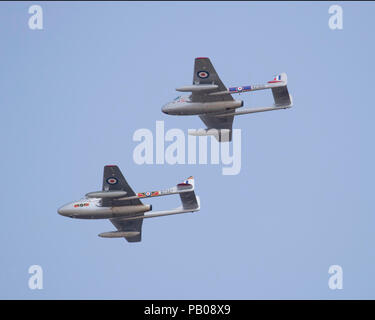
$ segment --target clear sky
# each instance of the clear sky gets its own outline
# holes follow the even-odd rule
[[[0,67],[1,215],[0,299],[310,299],[375,298],[374,137],[374,29],[375,3],[342,2],[344,17],[342,31],[328,28],[330,2],[251,3],[243,2],[194,3],[62,2],[0,2]],[[295,104],[293,109],[241,116],[235,119],[234,128],[242,129],[242,166],[239,175],[221,175],[221,165],[139,165],[133,162],[133,151],[137,144],[132,138],[138,128],[147,128],[155,132],[155,120],[164,120],[166,129],[203,128],[199,118],[167,116],[161,112],[162,105],[176,96],[175,87],[192,84],[194,57],[209,56],[226,86],[264,83],[279,71],[288,73],[288,87]],[[66,203],[81,198],[85,193],[101,189],[103,168],[107,164],[117,164],[135,191],[144,191],[170,187],[191,174],[196,178],[196,192],[201,198],[201,212],[146,220],[143,225],[143,242],[131,244],[122,239],[101,239],[96,234],[115,229],[107,220],[74,220],[57,215],[57,208]],[[246,107],[269,105],[273,101],[271,91],[241,94]],[[343,290],[331,290],[328,286],[328,267],[339,264],[343,270]],[[43,8],[43,30],[30,30],[28,7],[37,3]],[[29,290],[30,265],[40,265],[44,271],[43,290]],[[169,209],[179,205],[178,195],[152,200],[155,209]]]

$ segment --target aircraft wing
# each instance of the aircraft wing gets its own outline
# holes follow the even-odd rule
[[[114,165],[108,165],[104,167],[103,184],[102,191],[108,191],[121,190],[126,192],[128,197],[136,196],[135,192],[132,189],[129,185],[118,167]],[[125,236],[124,237],[127,241],[132,242],[137,242],[141,241],[141,236],[143,219],[127,221],[123,220],[123,218],[112,218],[114,219],[109,219],[112,223],[119,231],[123,231]],[[102,200],[102,206],[116,206],[137,205],[142,203],[139,199],[123,200],[106,198]],[[139,215],[145,215],[143,213]]]
[[[227,89],[220,79],[218,75],[209,58],[196,58],[195,61],[193,79],[193,85],[203,84],[207,84],[211,85],[213,84],[219,86],[215,89],[209,91],[209,93],[227,91]],[[206,92],[192,92],[191,99],[192,102],[203,102],[226,101],[233,101],[234,99],[230,93],[221,95],[210,95]]]
[[[119,232],[124,232],[124,238],[129,242],[139,242],[141,241],[142,233],[142,229],[143,219],[141,218],[132,220],[128,220],[125,218],[112,218],[114,219],[110,219],[110,220],[115,227],[116,227]],[[143,213],[138,216],[144,216],[144,213]]]
[[[108,165],[104,167],[103,181],[103,185],[102,190],[105,191],[112,191],[119,190],[124,191],[128,194],[125,196],[129,197],[136,196],[135,192],[132,189],[127,182],[117,165]],[[143,204],[139,199],[125,200],[120,200],[114,199],[106,198],[102,200],[102,206],[115,206],[134,205]]]
[[[232,96],[229,92],[226,94],[210,95],[215,92],[223,92],[228,91],[227,89],[219,77],[209,58],[196,58],[195,60],[193,80],[193,85],[204,84],[217,85],[217,88],[208,92],[195,92],[193,91],[190,98],[192,102],[204,102],[227,101],[232,101],[234,100]],[[231,141],[232,130],[233,116],[224,117],[225,112],[224,111],[221,117],[217,117],[213,115],[200,115],[201,119],[208,128],[205,130],[215,129],[219,129],[219,135],[214,135],[218,141]],[[222,137],[220,129],[229,129],[229,140]]]

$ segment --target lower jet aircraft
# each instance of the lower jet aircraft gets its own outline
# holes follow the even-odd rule
[[[58,209],[58,213],[67,217],[85,219],[109,219],[118,230],[99,234],[100,237],[107,238],[124,238],[129,242],[141,242],[141,236],[143,219],[149,218],[191,212],[195,212],[200,210],[200,202],[199,197],[195,195],[194,188],[194,177],[189,177],[183,182],[174,187],[164,190],[136,193],[130,187],[118,167],[114,165],[108,165],[104,167],[103,186],[101,191],[87,193],[85,198],[68,204]],[[160,211],[145,215],[145,212],[152,211],[152,205],[142,203],[140,199],[160,196],[171,195],[173,194],[179,194],[182,204],[182,206],[172,210]]]
[[[195,59],[193,79],[193,85],[185,86],[176,89],[176,91],[185,92],[192,92],[187,96],[179,96],[173,101],[168,103],[161,108],[163,112],[170,115],[198,115],[207,127],[206,129],[196,131],[188,134],[200,136],[214,135],[219,142],[232,141],[232,125],[234,116],[253,113],[284,109],[292,107],[292,98],[287,89],[287,77],[286,73],[279,74],[266,84],[242,86],[236,87],[226,88],[220,79],[213,66],[209,58],[201,57]],[[275,103],[269,107],[262,107],[237,111],[236,109],[243,106],[243,100],[233,100],[232,94],[260,90],[271,89]]]

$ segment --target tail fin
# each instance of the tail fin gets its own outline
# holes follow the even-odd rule
[[[292,98],[289,94],[287,87],[287,77],[286,73],[280,73],[282,74],[275,75],[271,81],[268,81],[268,83],[277,84],[277,86],[271,88],[272,92],[274,98],[275,104],[275,106],[292,106]]]
[[[278,74],[274,76],[273,75],[273,79],[267,82],[270,83],[277,83],[281,85],[287,85],[287,74],[285,73],[280,73],[282,74]]]
[[[191,191],[178,194],[180,195],[180,196],[183,207],[184,210],[189,209],[195,210],[199,208],[199,204],[196,196],[194,190],[195,183],[194,178],[191,176],[185,180],[177,185],[177,188],[184,188],[188,187],[189,188],[193,187]]]
[[[182,182],[177,185],[179,188],[179,186],[183,187],[189,185],[189,186],[193,186],[193,189],[195,185],[194,178],[195,177],[191,176],[189,177]]]

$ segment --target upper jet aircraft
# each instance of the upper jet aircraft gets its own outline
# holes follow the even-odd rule
[[[143,219],[182,213],[195,212],[200,210],[200,202],[194,191],[194,177],[189,177],[183,182],[174,187],[164,190],[136,193],[130,187],[118,167],[113,165],[104,166],[103,186],[101,191],[87,193],[85,198],[65,205],[58,209],[58,213],[66,217],[85,219],[109,219],[118,231],[105,232],[98,235],[101,237],[108,238],[120,238],[124,237],[128,242],[141,242],[141,236]],[[145,215],[145,212],[152,211],[152,206],[148,204],[143,204],[140,199],[151,197],[166,196],[164,195],[179,194],[183,206],[171,210],[159,211]]]
[[[213,66],[209,58],[201,57],[195,59],[193,79],[193,85],[185,86],[176,89],[176,91],[185,92],[192,92],[187,96],[178,96],[174,101],[170,102],[163,106],[162,111],[167,114],[172,115],[198,115],[208,128],[188,134],[200,136],[213,135],[219,142],[232,141],[232,125],[234,116],[252,113],[291,108],[292,106],[292,98],[287,89],[287,75],[283,73],[276,75],[272,80],[267,82],[267,84],[253,85],[226,88],[220,79]],[[233,100],[232,94],[258,90],[271,89],[273,94],[274,102],[272,106],[249,109],[235,110],[243,106],[243,100]]]

